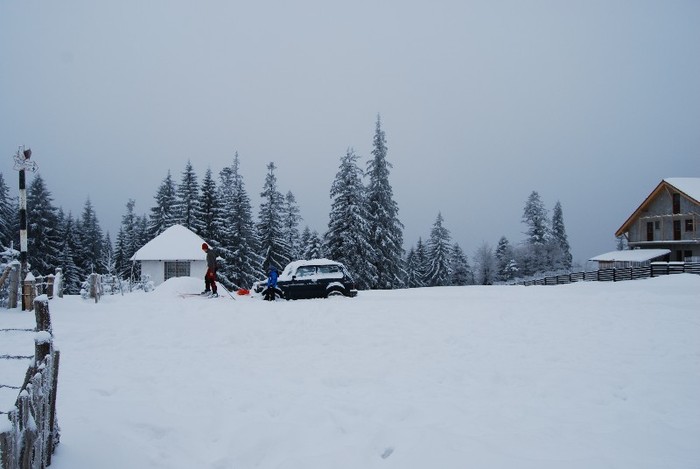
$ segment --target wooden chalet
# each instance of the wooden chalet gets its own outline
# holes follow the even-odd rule
[[[666,261],[696,261],[700,259],[700,235],[698,227],[700,223],[700,178],[669,178],[661,181],[642,203],[630,216],[616,232],[616,236],[625,236],[630,249],[668,249],[670,253]]]

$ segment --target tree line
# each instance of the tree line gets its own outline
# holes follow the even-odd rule
[[[177,223],[189,228],[215,247],[223,260],[220,270],[220,281],[228,288],[248,288],[272,266],[281,269],[292,260],[325,257],[344,263],[352,273],[360,289],[387,289],[450,285],[489,284],[548,271],[571,269],[571,256],[564,226],[561,204],[557,203],[550,224],[547,212],[536,191],[527,200],[522,220],[528,228],[526,240],[515,247],[503,236],[495,251],[485,242],[473,256],[473,268],[468,257],[457,243],[453,243],[440,212],[425,243],[420,237],[417,243],[404,252],[403,228],[389,179],[391,166],[387,158],[386,136],[377,117],[371,153],[364,170],[360,167],[358,154],[350,147],[340,159],[339,167],[330,189],[331,205],[327,230],[323,234],[306,226],[301,230],[301,211],[292,191],[282,192],[278,186],[274,162],[268,163],[257,218],[241,172],[239,154],[235,153],[232,164],[218,172],[218,179],[208,168],[200,182],[191,162],[187,163],[177,183],[169,170],[155,193],[154,204],[147,215],[135,213],[135,200],[129,198],[115,240],[101,228],[89,197],[79,217],[55,207],[52,195],[40,174],[33,177],[27,191],[28,259],[32,272],[39,274],[52,273],[58,266],[63,269],[66,293],[78,293],[85,277],[92,272],[115,275],[122,278],[139,277],[138,267],[129,260],[138,249],[169,227]],[[18,244],[19,218],[16,198],[9,197],[9,189],[0,172],[0,244],[6,261],[14,254],[7,247]]]
[[[533,191],[527,199],[523,212],[522,221],[526,227],[526,239],[517,245],[513,245],[505,236],[501,237],[495,250],[485,241],[479,246],[473,256],[473,266],[458,243],[452,244],[450,231],[444,226],[444,219],[439,212],[426,243],[420,237],[417,243],[408,250],[405,258],[406,284],[409,288],[414,287],[458,285],[489,285],[497,283],[507,283],[519,278],[526,278],[553,272],[569,272],[572,267],[572,257],[564,224],[561,202],[556,202],[551,220],[538,192]]]

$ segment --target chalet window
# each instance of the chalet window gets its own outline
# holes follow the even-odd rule
[[[694,226],[693,219],[686,219],[685,222],[685,231],[688,232],[693,232],[694,230]]]
[[[164,280],[168,280],[169,278],[178,277],[190,276],[190,263],[187,261],[165,261],[164,264]]]
[[[674,193],[673,196],[673,214],[680,214],[681,209],[680,208],[680,194],[678,193]]]
[[[647,241],[653,241],[654,239],[654,223],[652,222],[647,222]]]
[[[683,260],[685,260],[689,259],[693,257],[692,252],[691,250],[686,250],[685,252],[684,250],[684,255],[685,259]]]
[[[658,220],[654,222],[654,227],[656,230],[660,230],[660,220],[659,222]]]
[[[681,221],[679,220],[674,220],[673,223],[673,239],[676,240],[681,240]]]

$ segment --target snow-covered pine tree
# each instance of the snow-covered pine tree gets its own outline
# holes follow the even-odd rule
[[[103,273],[101,262],[103,245],[103,234],[92,204],[89,197],[85,203],[80,219],[76,224],[75,234],[79,242],[78,252],[74,252],[78,267],[84,275],[94,272],[99,273]]]
[[[405,274],[404,283],[407,288],[415,288],[423,286],[420,272],[420,268],[417,257],[415,248],[411,247],[406,255],[405,264]]]
[[[242,288],[249,289],[255,281],[264,276],[264,271],[261,267],[262,259],[258,253],[259,241],[254,224],[250,199],[245,188],[243,177],[240,173],[240,165],[239,156],[236,151],[232,166],[223,169],[220,173],[219,196],[221,207],[221,213],[217,220],[217,228],[220,238],[220,255],[224,260],[220,271],[222,275],[222,281],[226,287],[237,289]]]
[[[315,259],[322,258],[326,257],[322,240],[317,230],[312,231],[304,250],[303,259]]]
[[[427,248],[421,237],[420,236],[416,245],[416,249],[417,281],[419,282],[419,286],[427,286],[427,273],[429,265],[428,259]]]
[[[82,282],[87,276],[88,272],[76,265],[75,258],[75,253],[81,249],[80,244],[80,238],[75,230],[76,224],[71,213],[66,216],[58,216],[63,219],[61,222],[61,241],[59,261],[59,265],[62,269],[63,275],[63,290],[65,294],[75,295],[80,293]]]
[[[303,260],[308,260],[307,253],[307,249],[311,236],[311,230],[307,224],[302,231],[299,239],[300,253],[299,258]]]
[[[33,179],[27,191],[27,208],[28,244],[27,255],[31,270],[36,275],[46,275],[55,273],[55,269],[59,266],[59,251],[61,243],[61,236],[59,224],[58,211],[53,204],[53,199],[45,184],[41,175],[37,174]]]
[[[389,171],[391,164],[386,160],[387,148],[385,134],[381,127],[381,121],[378,115],[373,143],[372,157],[368,162],[367,175],[369,179],[366,196],[369,237],[369,243],[372,249],[370,258],[375,270],[374,276],[370,280],[370,287],[379,289],[403,288],[403,226],[398,217],[398,205],[393,198],[393,191],[389,181]]]
[[[201,224],[202,220],[201,211],[199,205],[200,197],[197,176],[189,159],[182,174],[181,181],[177,188],[176,195],[176,210],[178,223],[198,234],[202,230]]]
[[[523,273],[526,276],[547,271],[549,268],[549,262],[547,258],[546,246],[549,236],[548,218],[547,211],[538,193],[534,190],[528,198],[525,205],[522,218],[522,222],[527,226],[525,246],[526,250],[524,253],[522,265]]]
[[[507,282],[515,278],[517,271],[517,264],[515,260],[515,254],[514,250],[505,236],[501,236],[495,252],[497,273],[496,274],[496,281]]]
[[[114,247],[111,238],[110,233],[106,232],[103,240],[102,259],[100,260],[101,268],[103,272],[109,275],[116,275],[116,261]]]
[[[13,221],[15,218],[15,209],[16,205],[15,201],[10,197],[9,188],[5,182],[2,173],[0,173],[0,251],[3,251],[2,247],[9,248],[15,237],[13,226]]]
[[[623,250],[628,249],[627,239],[624,234],[616,238],[616,250],[620,251]]]
[[[548,235],[547,218],[547,211],[538,193],[534,190],[529,196],[525,205],[522,220],[527,226],[526,236],[528,244],[542,246],[546,243]]]
[[[211,169],[208,168],[202,181],[201,188],[199,192],[200,197],[198,205],[200,213],[200,217],[194,225],[195,231],[199,236],[217,246],[220,242],[219,224],[216,220],[222,216],[221,211],[220,200],[217,196],[217,190],[216,183],[213,178]]]
[[[444,219],[439,212],[431,231],[427,246],[427,258],[428,262],[426,274],[426,280],[427,286],[445,286],[450,284],[450,261],[452,248],[450,243],[451,237],[449,230],[443,226]]]
[[[315,230],[313,231],[306,225],[300,237],[300,259],[309,260],[324,257],[323,245],[319,233]]]
[[[142,215],[137,217],[136,232],[134,238],[134,245],[135,249],[134,252],[142,247],[151,240],[149,232],[149,223],[147,215]]]
[[[284,221],[283,217],[284,205],[284,197],[277,188],[277,179],[274,173],[276,166],[271,161],[267,166],[268,171],[263,190],[260,195],[262,199],[259,212],[258,232],[260,241],[260,247],[263,260],[261,267],[266,270],[271,266],[275,266],[280,271],[291,261],[289,254],[289,246],[284,235]]]
[[[159,187],[155,196],[156,205],[150,209],[149,230],[150,239],[154,238],[171,226],[178,223],[178,219],[176,209],[176,188],[169,169],[167,175]]]
[[[114,252],[115,274],[122,279],[128,279],[130,275],[131,265],[129,259],[128,236],[122,225],[118,232],[116,239]]]
[[[295,197],[291,191],[288,191],[285,197],[283,219],[284,233],[289,249],[289,256],[291,260],[299,259],[301,250],[300,243],[299,225],[302,218],[300,215],[300,210]]]
[[[474,256],[475,268],[475,283],[481,285],[492,285],[496,280],[497,269],[496,260],[493,250],[485,241],[477,250]]]
[[[454,243],[451,253],[450,266],[451,264],[450,272],[450,285],[459,286],[470,285],[474,283],[474,276],[468,261],[468,259],[464,252],[458,243]]]
[[[352,275],[359,289],[366,289],[371,287],[377,278],[376,268],[372,260],[374,256],[374,250],[369,242],[369,231],[367,205],[364,196],[364,187],[362,183],[362,172],[357,163],[358,158],[353,149],[349,148],[341,159],[339,169],[331,186],[330,197],[332,199],[328,230],[325,235],[324,250],[326,256],[345,265]]]
[[[572,257],[563,218],[563,212],[560,201],[556,202],[553,212],[551,232],[551,241],[556,246],[558,255],[553,261],[553,266],[554,270],[570,270],[572,266]]]
[[[116,242],[115,257],[116,268],[119,276],[127,279],[131,277],[132,269],[132,263],[130,259],[139,248],[142,241],[142,233],[141,233],[143,222],[139,218],[134,211],[135,203],[134,199],[129,199],[126,205],[126,212],[122,217],[122,221]],[[138,274],[134,276],[138,279]]]

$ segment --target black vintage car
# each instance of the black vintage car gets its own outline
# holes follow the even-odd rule
[[[324,298],[334,296],[342,296],[353,297],[357,295],[355,283],[346,267],[341,263],[325,259],[314,259],[290,262],[278,278],[278,291],[284,299]],[[255,290],[264,294],[266,282],[262,281],[255,286]]]

